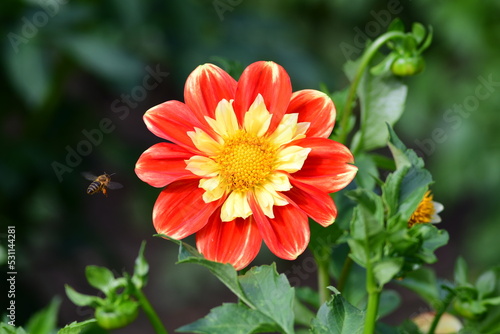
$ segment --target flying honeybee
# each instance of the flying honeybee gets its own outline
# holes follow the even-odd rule
[[[107,189],[119,189],[124,186],[119,183],[115,182],[111,182],[111,176],[115,174],[107,174],[105,173],[101,175],[97,176],[87,172],[81,173],[86,179],[94,181],[87,187],[87,194],[92,195],[96,193],[101,192],[107,197]]]

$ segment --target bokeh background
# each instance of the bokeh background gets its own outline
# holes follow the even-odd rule
[[[499,1],[313,0],[309,1],[191,0],[178,1],[142,0],[2,0],[0,4],[1,67],[0,88],[1,103],[0,213],[2,246],[5,242],[7,225],[16,225],[17,276],[16,287],[17,324],[23,324],[32,313],[46,305],[57,294],[63,301],[59,319],[60,325],[89,318],[90,310],[72,305],[64,295],[64,284],[69,284],[82,293],[96,293],[84,280],[84,267],[90,264],[106,266],[119,273],[133,270],[133,262],[142,240],[147,240],[146,256],[152,268],[146,293],[170,330],[193,321],[224,301],[234,300],[228,291],[202,268],[194,265],[175,265],[177,248],[173,243],[153,237],[151,211],[159,190],[142,183],[134,174],[134,165],[140,154],[159,139],[147,131],[141,117],[148,108],[170,99],[182,100],[184,80],[197,65],[207,62],[237,61],[245,66],[257,60],[272,60],[284,66],[291,76],[294,90],[306,88],[318,89],[321,82],[331,91],[341,90],[349,84],[341,68],[347,59],[357,57],[365,39],[382,33],[393,18],[400,16],[407,26],[416,21],[434,27],[434,38],[431,48],[425,52],[426,70],[417,76],[404,79],[410,88],[406,111],[396,129],[404,141],[424,158],[436,181],[432,188],[436,199],[445,205],[441,227],[449,230],[450,244],[437,252],[441,260],[434,266],[441,277],[451,278],[455,259],[461,254],[469,261],[473,275],[499,263],[500,210],[498,204],[500,189],[500,20]],[[85,190],[89,183],[81,175],[83,171],[117,173],[112,177],[126,187],[110,192],[108,199],[101,195],[87,196]],[[394,323],[419,311],[419,304],[410,298],[404,308],[387,321]],[[146,320],[141,316],[134,324],[116,333],[145,333]],[[314,268],[300,275],[300,284],[314,286]],[[69,151],[79,149],[86,154],[79,160],[73,156],[70,167],[66,159]],[[277,260],[264,250],[255,263],[267,263]],[[279,271],[293,274],[290,263],[277,261]],[[95,144],[85,147],[86,133],[94,133]],[[448,111],[461,106],[466,112],[459,114]],[[307,263],[307,253],[298,263]]]

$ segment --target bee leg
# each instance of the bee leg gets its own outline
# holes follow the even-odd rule
[[[107,190],[104,186],[102,190],[102,191],[105,196],[107,197]]]

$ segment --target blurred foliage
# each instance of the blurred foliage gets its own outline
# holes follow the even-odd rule
[[[31,303],[19,303],[18,314],[21,324],[32,313],[48,303],[55,294],[64,295],[64,282],[79,288],[85,284],[74,280],[87,264],[109,264],[114,270],[121,270],[133,257],[140,240],[150,238],[154,232],[151,222],[151,210],[158,192],[138,181],[132,169],[140,153],[156,141],[143,124],[141,115],[149,108],[168,99],[182,99],[183,84],[188,74],[199,64],[214,61],[229,67],[234,59],[245,65],[265,58],[283,65],[291,77],[295,89],[325,87],[330,91],[338,91],[347,85],[348,80],[341,70],[345,61],[358,57],[366,38],[384,32],[390,21],[398,15],[406,24],[417,21],[434,27],[433,44],[425,53],[426,65],[424,72],[405,81],[409,88],[406,110],[396,129],[410,147],[421,153],[436,182],[432,187],[437,201],[444,203],[443,227],[450,231],[451,258],[440,259],[442,274],[450,276],[458,250],[476,266],[469,269],[475,273],[498,262],[499,245],[495,238],[500,232],[500,211],[496,204],[500,181],[500,143],[497,126],[500,122],[500,73],[500,39],[499,2],[464,0],[457,2],[379,0],[245,1],[219,13],[211,1],[67,0],[5,0],[0,3],[0,34],[4,36],[0,56],[0,92],[4,106],[0,114],[2,158],[0,162],[0,220],[3,226],[16,225],[17,268],[20,272],[18,301],[31,296]],[[173,254],[176,250],[158,241],[156,266],[152,264],[151,288],[168,295],[176,302],[182,299],[187,307],[199,284],[218,284],[202,276],[188,285],[183,276],[200,274],[193,268],[173,269]],[[85,195],[87,183],[79,174],[84,171],[117,173],[114,178],[125,185],[124,189],[110,192],[109,198]],[[81,160],[58,178],[53,162],[65,164],[69,150],[85,150],[84,141],[90,142],[83,131],[100,130],[102,119],[109,119],[113,128],[88,148]],[[167,73],[154,89],[145,89],[145,79],[153,69]],[[456,105],[468,108],[463,115],[453,111]],[[196,318],[178,318],[178,326]],[[157,302],[168,308],[169,303],[160,298]],[[480,88],[483,98],[474,98]],[[30,283],[34,280],[40,281],[39,288]],[[71,313],[65,320],[75,320]],[[487,88],[483,81],[493,82]]]

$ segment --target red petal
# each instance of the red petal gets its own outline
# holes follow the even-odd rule
[[[282,196],[287,197],[290,201],[294,203],[311,218],[322,226],[326,227],[332,224],[337,216],[337,209],[333,200],[327,193],[307,184],[298,181],[289,176],[290,180],[294,187],[289,191],[282,193]]]
[[[141,155],[136,164],[135,171],[138,177],[143,181],[154,187],[163,187],[175,181],[185,179],[200,178],[186,169],[186,160],[187,160],[194,155],[192,153],[187,151],[178,145],[167,143],[159,143],[152,146]]]
[[[198,231],[206,225],[210,216],[222,203],[225,198],[209,203],[205,203],[202,198],[204,190],[198,187],[198,180],[185,180],[175,182],[171,184],[161,192],[153,208],[153,223],[155,228],[158,233],[166,235],[176,239],[182,239]]]
[[[257,255],[260,251],[262,240],[257,227],[252,217],[246,219],[238,218],[229,222],[222,222],[220,218],[220,208],[211,216],[207,225],[196,233],[196,242],[198,250],[209,260],[224,263],[230,263],[238,270],[245,268]]]
[[[200,153],[195,147],[191,139],[187,134],[188,131],[194,131],[194,127],[197,127],[206,131],[207,131],[206,127],[201,124],[188,106],[181,102],[172,100],[163,103],[152,108],[147,111],[144,116],[144,121],[151,132],[157,136],[173,142],[195,153]]]
[[[336,114],[335,106],[330,98],[325,94],[316,90],[303,90],[293,93],[287,113],[299,113],[298,122],[309,122],[310,126],[306,133],[306,137],[319,137],[328,138],[332,131],[334,126]]]
[[[215,111],[218,104],[222,99],[230,100],[234,99],[237,83],[230,75],[220,68],[212,64],[205,64],[197,67],[190,75],[187,79],[185,86],[184,93],[185,102],[193,111],[201,122],[205,123],[204,115],[215,119]]]
[[[242,125],[245,114],[254,101],[258,94],[262,95],[267,108],[270,113],[274,115],[272,119],[268,133],[272,133],[283,117],[289,104],[292,93],[292,89],[290,79],[286,71],[279,65],[273,62],[267,61],[260,61],[252,64],[247,67],[242,74],[238,82],[234,107],[238,119]]]
[[[289,143],[288,146],[295,145],[312,149],[304,163],[302,169],[292,174],[293,178],[299,181],[313,186],[324,192],[329,193],[337,191],[347,186],[355,176],[357,171],[357,167],[351,164],[353,160],[352,154],[347,147],[337,142],[324,138],[303,138]]]
[[[308,244],[310,236],[310,232],[307,215],[303,212],[292,205],[280,206],[274,206],[273,211],[276,218],[272,219],[264,215],[253,195],[249,196],[249,203],[252,210],[253,216],[259,229],[261,235],[269,249],[278,257],[288,260],[294,260],[304,251]]]

